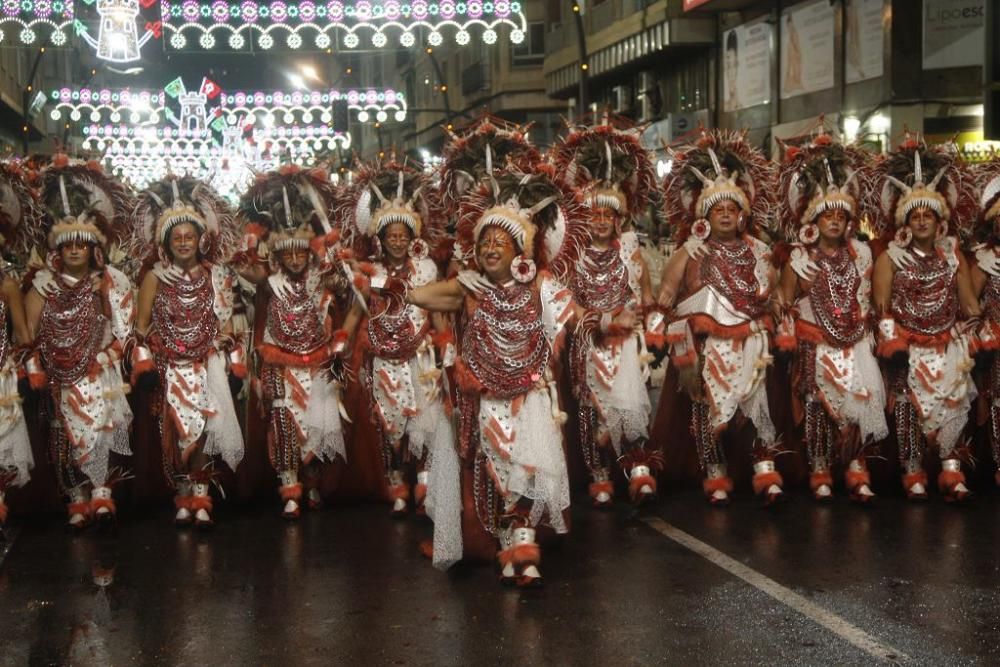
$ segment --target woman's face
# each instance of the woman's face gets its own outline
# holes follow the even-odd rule
[[[614,210],[607,208],[596,209],[591,227],[592,237],[595,241],[606,243],[610,241],[615,234],[618,215]]]
[[[168,248],[174,261],[181,264],[195,262],[197,258],[199,237],[198,229],[191,223],[184,222],[176,225],[170,230],[168,241]]]
[[[907,219],[907,223],[912,233],[914,241],[932,241],[936,239],[940,223],[940,219],[935,211],[927,207],[919,207],[911,211]]]
[[[483,231],[477,244],[477,261],[480,268],[494,283],[501,284],[512,278],[511,265],[518,252],[516,244],[510,233],[498,226],[490,226]]]
[[[848,212],[843,209],[827,209],[817,217],[817,224],[821,239],[830,242],[838,242],[842,240],[846,231],[849,220]]]
[[[741,214],[740,206],[736,202],[726,199],[715,204],[709,211],[708,219],[711,229],[711,236],[714,238],[730,238],[736,235]]]
[[[93,247],[91,243],[80,240],[75,240],[64,243],[59,246],[59,253],[65,270],[70,272],[77,271],[81,271],[89,269],[93,252]]]
[[[406,224],[399,222],[395,222],[386,227],[382,236],[382,243],[383,249],[389,259],[399,262],[403,260],[407,257],[410,244],[412,240],[412,233]]]
[[[298,276],[302,274],[308,265],[309,259],[309,249],[298,247],[292,247],[280,252],[280,262],[285,271],[292,276]]]

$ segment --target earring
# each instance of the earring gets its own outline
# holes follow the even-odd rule
[[[906,247],[912,242],[912,232],[908,227],[904,226],[897,230],[894,238],[894,242],[897,246]]]
[[[523,255],[519,255],[512,260],[511,267],[514,279],[521,284],[530,283],[535,277],[537,272],[535,263],[532,259],[527,258]]]
[[[207,231],[203,232],[199,238],[198,244],[198,248],[203,258],[207,257],[211,248],[212,240],[209,235]]]
[[[805,245],[810,245],[816,242],[819,237],[818,225],[810,223],[809,224],[803,225],[799,233],[799,240]]]
[[[693,223],[691,229],[691,235],[700,241],[704,241],[709,238],[711,231],[710,225],[706,219],[700,218]]]
[[[411,258],[419,261],[427,258],[429,254],[429,250],[427,245],[421,238],[415,238],[409,245],[408,253]]]
[[[738,218],[737,224],[737,228],[740,233],[744,233],[746,226],[746,220],[745,215],[741,212]]]

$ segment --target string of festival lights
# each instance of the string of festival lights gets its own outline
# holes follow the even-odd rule
[[[161,39],[168,50],[211,50],[222,48],[234,51],[313,48],[327,50],[336,43],[348,49],[357,49],[365,42],[375,48],[387,47],[393,39],[401,48],[412,48],[421,34],[431,46],[440,46],[448,33],[459,46],[471,43],[475,32],[485,44],[496,44],[501,29],[507,28],[511,43],[522,44],[527,26],[521,2],[510,0],[389,0],[381,3],[368,0],[159,0],[84,0],[82,5],[72,0],[0,0],[0,44],[65,46],[73,35],[90,47],[99,59],[120,64],[138,60],[146,43]]]
[[[287,163],[309,166],[333,152],[342,152],[351,148],[351,136],[345,127],[332,127],[334,105],[341,104],[361,122],[405,121],[407,110],[405,94],[391,89],[362,89],[310,91],[226,91],[205,77],[197,91],[188,91],[180,77],[167,84],[163,90],[114,90],[103,88],[62,88],[48,92],[49,116],[55,121],[66,121],[67,130],[77,127],[82,151],[98,153],[113,173],[139,188],[170,173],[187,173],[208,181],[224,196],[234,200],[252,181],[254,174]]]

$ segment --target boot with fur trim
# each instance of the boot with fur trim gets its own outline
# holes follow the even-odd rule
[[[116,517],[116,506],[112,496],[112,490],[107,486],[101,486],[92,488],[90,504],[90,509],[91,515],[95,517],[98,523],[103,526],[109,526],[114,524]]]
[[[176,479],[176,493],[174,497],[174,502],[176,510],[174,522],[178,527],[188,526],[194,521],[194,514],[191,507],[191,501],[192,485],[188,476],[184,475]]]
[[[282,516],[286,519],[293,520],[299,518],[300,514],[300,505],[303,489],[302,484],[298,482],[296,471],[284,471],[279,474],[280,485],[279,492],[283,505]]]
[[[782,488],[784,479],[776,469],[773,460],[767,459],[756,462],[753,467],[754,471],[752,483],[755,494],[763,497],[766,505],[771,506],[785,500],[785,495]]]
[[[849,462],[845,475],[845,485],[849,492],[852,501],[859,504],[866,504],[874,502],[876,496],[872,491],[870,487],[870,475],[863,459],[854,459]]]
[[[833,496],[833,481],[827,461],[823,459],[817,459],[813,461],[812,470],[810,476],[810,488],[813,493],[816,500],[820,502],[828,502],[832,500]]]
[[[519,587],[534,587],[542,585],[542,578],[539,568],[541,557],[540,547],[535,540],[537,532],[532,528],[511,526],[501,534],[501,550],[497,557],[501,570],[501,583],[515,583]]]
[[[390,499],[393,503],[391,510],[391,516],[394,518],[404,518],[408,510],[408,501],[410,497],[410,489],[404,479],[402,471],[394,470],[389,473],[389,493]]]
[[[421,470],[416,474],[416,484],[414,488],[415,514],[418,516],[426,516],[425,502],[427,494],[427,484],[429,480],[429,471]]]
[[[937,480],[939,491],[943,494],[946,502],[955,503],[960,503],[971,500],[973,494],[965,485],[966,478],[961,469],[960,459],[950,458],[941,461],[942,468]]]
[[[192,494],[190,498],[190,504],[191,510],[194,514],[194,523],[197,528],[206,529],[210,528],[214,526],[214,521],[212,516],[213,506],[213,501],[209,493],[210,485],[208,481],[194,481],[192,485]]]
[[[657,484],[655,479],[652,475],[652,471],[649,466],[643,465],[636,465],[629,472],[629,493],[631,501],[637,506],[642,505],[655,500],[657,491]]]
[[[915,502],[922,502],[928,500],[927,487],[928,481],[926,472],[922,468],[920,462],[910,460],[904,466],[904,473],[902,479],[902,483],[908,500]]]
[[[709,464],[706,469],[706,477],[703,481],[703,490],[710,504],[717,507],[723,507],[729,505],[730,501],[730,495],[733,491],[734,486],[732,479],[728,476],[725,464]]]
[[[310,486],[307,491],[307,503],[310,510],[320,510],[323,506],[323,500],[320,492],[318,488],[314,486]]]
[[[595,468],[592,474],[593,479],[589,486],[589,494],[593,507],[598,508],[608,508],[612,506],[614,493],[614,486],[610,479],[608,471],[603,468]]]
[[[68,520],[68,525],[71,529],[78,530],[82,530],[88,526],[91,520],[91,510],[89,494],[84,486],[82,485],[74,488],[69,491],[69,502],[67,506]]]

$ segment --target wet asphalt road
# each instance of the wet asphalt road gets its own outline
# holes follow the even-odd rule
[[[810,664],[865,665],[895,662],[932,665],[1000,664],[1000,493],[990,490],[969,507],[948,507],[937,498],[919,507],[888,497],[869,510],[844,501],[818,507],[803,493],[773,512],[744,497],[725,511],[707,507],[696,491],[681,491],[638,513],[623,503],[604,513],[577,504],[572,535],[544,551],[545,588],[535,591],[502,590],[489,567],[461,565],[442,575],[418,554],[418,543],[429,534],[429,525],[418,520],[392,521],[384,505],[332,507],[288,525],[272,506],[220,511],[217,529],[208,535],[173,529],[166,514],[124,516],[117,537],[67,534],[56,517],[15,526],[13,543],[0,569],[0,662],[13,665],[86,664],[393,665],[574,664]],[[826,625],[780,601],[653,528],[657,518],[820,609]],[[869,636],[889,651],[878,659],[843,636]]]

